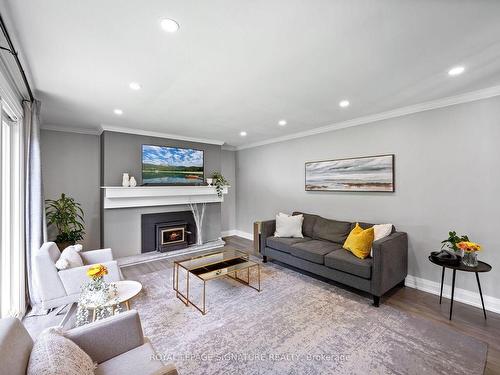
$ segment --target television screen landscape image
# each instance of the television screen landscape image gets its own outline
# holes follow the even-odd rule
[[[203,151],[192,149],[162,146],[146,145],[142,145],[142,177],[144,185],[202,185],[204,182],[204,168]]]

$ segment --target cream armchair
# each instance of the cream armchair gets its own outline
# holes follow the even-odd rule
[[[77,302],[80,294],[80,288],[83,283],[89,280],[86,271],[91,265],[99,263],[105,265],[108,270],[108,275],[105,276],[105,281],[112,282],[121,280],[121,274],[116,260],[114,260],[111,249],[104,249],[89,251],[84,251],[79,253],[84,263],[84,266],[67,269],[59,271],[55,265],[60,255],[60,251],[54,242],[46,242],[42,246],[36,253],[34,259],[34,276],[35,284],[42,300],[42,308],[48,309],[72,303]]]

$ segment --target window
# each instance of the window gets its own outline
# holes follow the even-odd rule
[[[26,308],[25,293],[24,209],[23,147],[22,130],[21,121],[9,109],[4,101],[1,105],[0,156],[0,317],[13,316],[21,317],[24,313]]]

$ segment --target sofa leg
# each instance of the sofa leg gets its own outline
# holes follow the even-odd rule
[[[263,258],[263,263],[267,263],[268,259],[267,256],[264,255]]]
[[[403,288],[405,287],[405,279],[404,279],[397,285]]]
[[[373,306],[375,307],[379,307],[380,301],[380,296],[377,296],[373,295]]]

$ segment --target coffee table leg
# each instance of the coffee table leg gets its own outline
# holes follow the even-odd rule
[[[186,306],[190,305],[189,304],[189,271],[187,271],[186,280],[187,278],[186,285]]]
[[[204,279],[203,284],[203,312],[202,312],[204,316],[206,313],[205,304],[205,300],[206,286],[206,282]]]
[[[453,319],[452,318],[453,305],[454,295],[455,285],[456,269],[453,269],[452,284],[451,298],[450,311],[449,320]]]
[[[258,290],[260,293],[261,289],[260,274],[260,264],[257,264],[258,272]]]
[[[487,318],[485,308],[482,292],[479,277],[478,272],[475,272],[477,282],[479,290],[481,300],[483,311],[484,317],[486,321]]]
[[[445,267],[442,267],[442,276],[441,280],[440,297],[439,302],[441,305],[442,301],[442,297],[443,287],[445,272]]]

